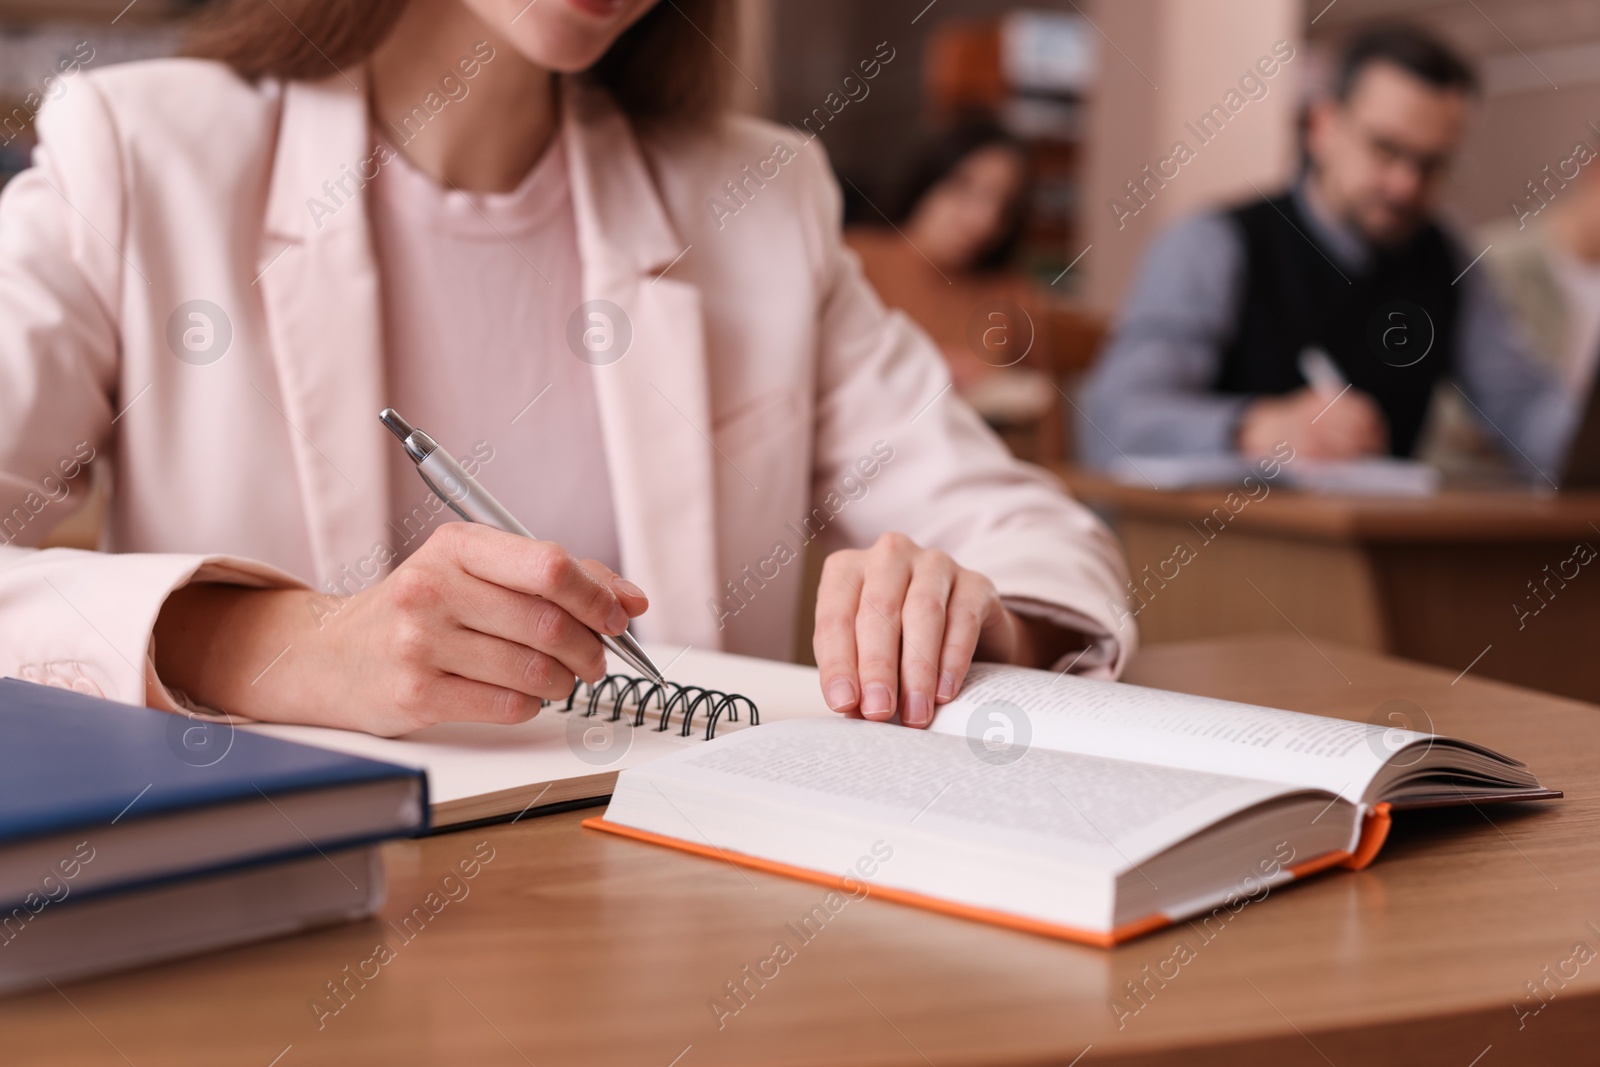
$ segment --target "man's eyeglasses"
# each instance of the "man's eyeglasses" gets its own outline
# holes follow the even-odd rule
[[[1415,172],[1421,181],[1430,181],[1444,173],[1450,165],[1451,157],[1449,153],[1424,153],[1408,148],[1364,127],[1353,119],[1346,118],[1373,157],[1383,166],[1404,165]]]

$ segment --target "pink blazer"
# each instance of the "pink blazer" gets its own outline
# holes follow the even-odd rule
[[[80,688],[121,700],[172,706],[151,665],[153,623],[168,593],[194,578],[351,591],[380,580],[389,542],[385,452],[397,446],[375,418],[384,405],[378,276],[358,172],[372,153],[364,90],[339,76],[320,83],[247,83],[211,62],[171,59],[80,74],[40,117],[37,165],[9,184],[0,204],[0,674]],[[1114,674],[1134,647],[1134,629],[1115,620],[1126,575],[1116,544],[1102,524],[1039,471],[1015,461],[955,394],[936,350],[913,323],[883,307],[840,242],[840,197],[820,146],[772,124],[739,118],[699,138],[641,139],[605,97],[571,88],[563,122],[586,297],[620,305],[633,326],[626,356],[594,371],[624,572],[649,592],[653,608],[635,624],[638,637],[785,659],[791,653],[805,569],[798,549],[814,535],[827,547],[864,544],[897,529],[992,577],[1002,594],[1101,635],[1080,666]],[[110,466],[114,494],[102,552],[30,548],[85,495],[61,484],[92,453]],[[181,343],[197,299],[221,309],[231,337],[220,359],[197,359]],[[726,182],[740,183],[744,207],[729,213]]]

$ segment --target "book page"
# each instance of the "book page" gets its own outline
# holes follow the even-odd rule
[[[754,800],[808,812],[808,826],[833,815],[945,838],[953,835],[994,847],[1050,855],[1110,870],[1123,870],[1251,805],[1298,790],[1253,780],[1036,748],[1007,763],[994,762],[959,738],[840,717],[832,721],[794,721],[740,734],[664,759],[640,771],[672,802],[676,783],[730,794],[729,807],[740,811]]]
[[[1032,746],[1325,789],[1358,804],[1391,753],[1400,745],[1430,736],[1415,732],[1023,668],[975,664],[959,698],[940,709],[930,730],[970,738],[975,744]]]

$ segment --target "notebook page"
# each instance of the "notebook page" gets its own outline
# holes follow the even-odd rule
[[[533,719],[521,724],[457,723],[438,724],[400,738],[377,737],[360,732],[307,726],[255,724],[247,728],[289,740],[423,769],[429,773],[430,801],[434,807],[538,784],[601,776],[585,793],[602,797],[611,791],[610,778],[620,771],[695,744],[704,736],[704,713],[697,714],[693,738],[682,738],[675,729],[659,732],[654,714],[639,728],[631,727],[631,715],[613,724],[605,707],[593,718],[548,707]],[[743,694],[756,702],[762,722],[809,716],[832,716],[821,696],[813,669],[676,646],[652,644],[645,651],[672,682]],[[634,669],[608,655],[608,670],[632,676]],[[738,723],[719,720],[718,734],[749,725],[743,712]]]
[[[940,709],[930,730],[972,738],[976,744],[1021,744],[1324,789],[1357,803],[1390,754],[1402,744],[1429,736],[1419,733],[1038,670],[983,664],[974,666],[959,698]]]
[[[428,772],[430,804],[436,809],[445,805],[531,785],[604,775],[586,795],[600,797],[610,792],[609,778],[619,771],[697,743],[672,731],[657,732],[651,723],[637,729],[625,722],[609,723],[606,711],[586,720],[579,711],[565,712],[548,707],[533,719],[521,724],[451,723],[435,725],[402,738],[385,738],[354,731],[291,725],[251,725],[248,729],[288,740],[423,769]]]

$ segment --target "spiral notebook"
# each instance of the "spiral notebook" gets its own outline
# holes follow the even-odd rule
[[[438,724],[402,738],[381,738],[357,732],[304,726],[253,724],[242,728],[360,756],[424,769],[428,773],[432,828],[439,830],[600,804],[611,794],[618,772],[764,722],[831,715],[819,691],[815,669],[680,646],[646,645],[649,654],[671,681],[664,687],[636,676],[616,657],[608,659],[609,674],[593,687],[580,686],[570,699],[551,704],[530,722],[509,726],[475,723]]]

